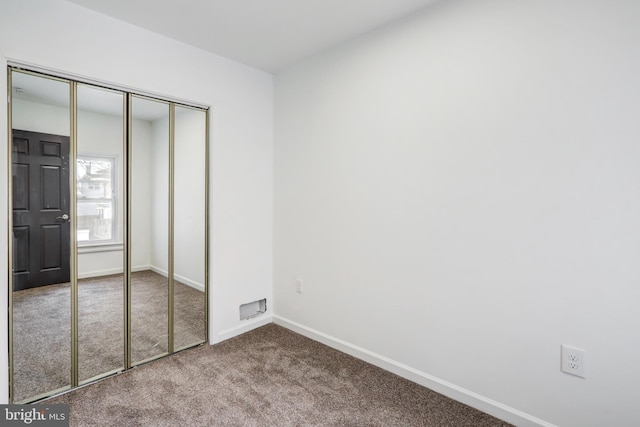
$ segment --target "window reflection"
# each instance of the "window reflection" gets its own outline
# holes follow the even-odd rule
[[[93,157],[78,155],[76,184],[77,192],[77,218],[78,224],[77,239],[80,244],[85,243],[108,242],[113,240],[115,235],[116,223],[114,216],[115,208],[116,192],[114,183],[115,171],[115,158],[103,157]]]

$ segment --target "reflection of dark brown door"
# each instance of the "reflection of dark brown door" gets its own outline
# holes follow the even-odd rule
[[[70,273],[70,241],[69,210],[70,203],[69,182],[69,137],[13,129],[12,161],[13,233],[13,258],[14,290],[26,289],[50,284],[68,282]]]

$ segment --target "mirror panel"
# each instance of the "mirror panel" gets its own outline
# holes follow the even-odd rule
[[[77,132],[76,193],[78,268],[78,359],[80,384],[105,374],[124,369],[124,259],[123,255],[124,187],[124,93],[82,84],[77,85]]]
[[[207,231],[207,111],[22,70],[8,68],[12,84],[10,117],[11,139],[11,265],[10,332],[11,403],[31,402],[206,341]],[[72,139],[73,104],[77,132]],[[72,104],[72,88],[77,97]],[[71,342],[77,331],[77,343]]]
[[[205,273],[206,217],[206,111],[176,105],[174,120],[174,293],[174,341],[176,350],[206,341],[205,308]]]
[[[168,308],[169,210],[169,103],[133,96],[131,108],[132,116],[132,135],[130,143],[131,181],[130,207],[131,225],[131,359],[133,365],[168,353]]]
[[[12,180],[12,318],[13,402],[21,402],[70,387],[71,359],[71,339],[70,320],[71,316],[70,267],[70,186],[69,171],[70,149],[70,83],[16,71],[12,71],[11,114],[12,140],[11,144]]]

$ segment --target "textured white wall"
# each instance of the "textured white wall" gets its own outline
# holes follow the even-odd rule
[[[7,60],[19,61],[154,93],[191,101],[212,107],[210,136],[211,146],[210,158],[211,174],[210,199],[211,203],[210,304],[210,339],[215,342],[254,327],[270,317],[244,322],[238,321],[238,306],[245,302],[272,296],[272,197],[273,80],[271,75],[101,15],[62,0],[3,0],[0,15],[0,67],[4,68]],[[0,222],[7,224],[7,167],[6,150],[0,150]],[[3,315],[0,319],[0,366],[7,366],[7,318]],[[7,369],[0,369],[0,402],[7,402]],[[0,145],[7,147],[6,120],[0,120]],[[0,96],[6,100],[6,73],[2,71],[0,79]],[[7,248],[7,233],[0,233],[0,247]],[[0,257],[0,270],[7,271],[7,256]],[[7,292],[0,292],[0,307],[7,305]],[[6,102],[0,104],[0,117],[6,117]],[[0,281],[0,289],[8,289],[5,274]]]
[[[640,378],[640,269],[640,143],[640,3],[633,0],[442,1],[407,19],[306,60],[276,75],[274,292],[277,320],[347,348],[356,348],[387,365],[400,366],[416,380],[441,386],[440,390],[523,425],[547,422],[563,426],[636,425],[637,383]],[[586,349],[586,380],[560,373],[560,345],[564,343]],[[295,293],[295,278],[304,279],[305,294]]]

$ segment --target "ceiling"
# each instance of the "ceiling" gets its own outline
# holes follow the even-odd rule
[[[74,3],[115,18],[268,72],[274,73],[302,59],[414,12],[438,0],[181,0],[68,0]]]

